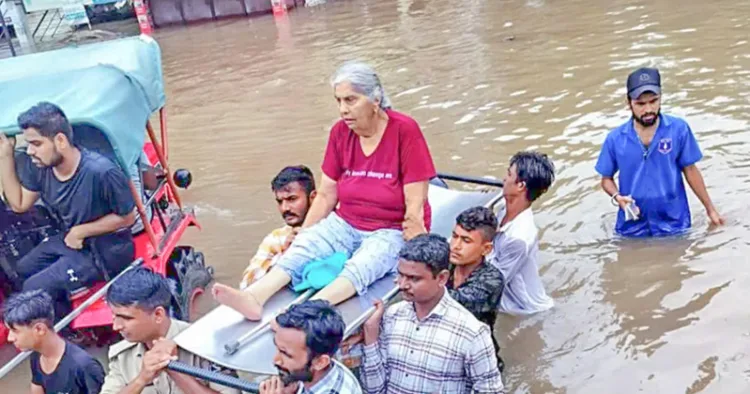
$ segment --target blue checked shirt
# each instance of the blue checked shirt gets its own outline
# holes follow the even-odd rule
[[[447,290],[442,299],[425,319],[418,320],[412,303],[404,301],[389,307],[383,317],[378,342],[364,347],[363,376],[363,388],[367,394],[403,394],[448,393],[452,394],[475,393],[500,393],[504,389],[491,338],[491,332],[488,326],[482,323],[449,295]]]
[[[333,366],[323,378],[307,390],[301,383],[296,394],[362,394],[361,388],[355,376],[344,366],[337,361],[332,360]]]

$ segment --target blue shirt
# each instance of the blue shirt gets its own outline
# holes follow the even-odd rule
[[[601,151],[595,169],[602,177],[613,177],[619,171],[619,194],[633,197],[640,210],[640,218],[635,221],[625,221],[624,211],[619,209],[615,231],[622,236],[635,237],[672,235],[688,229],[691,225],[690,211],[682,175],[683,168],[695,164],[703,157],[696,139],[689,126],[683,119],[662,114],[653,139],[647,148],[643,145],[634,128],[632,118],[608,134]]]

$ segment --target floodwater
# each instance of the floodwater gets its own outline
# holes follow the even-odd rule
[[[746,393],[750,387],[750,314],[744,304],[750,281],[750,215],[745,198],[750,191],[750,166],[746,147],[750,134],[750,1],[715,0],[709,3],[681,1],[503,0],[372,0],[331,2],[323,6],[293,11],[286,20],[267,17],[161,30],[155,35],[162,46],[168,95],[171,164],[174,168],[185,167],[193,171],[194,185],[182,195],[195,206],[204,231],[191,233],[188,239],[205,253],[220,282],[235,283],[263,236],[281,223],[270,190],[270,179],[286,164],[304,164],[319,169],[329,128],[338,116],[327,79],[339,63],[353,58],[369,61],[377,68],[396,109],[411,115],[420,122],[439,171],[501,178],[513,152],[533,148],[550,154],[558,169],[553,189],[534,205],[541,238],[541,276],[556,303],[554,310],[525,319],[502,316],[495,329],[507,365],[505,379],[510,393]],[[615,211],[600,186],[593,166],[607,131],[628,119],[624,83],[630,70],[647,65],[662,69],[664,112],[686,117],[706,156],[699,164],[715,206],[728,221],[724,227],[709,230],[704,209],[692,193],[693,230],[684,237],[644,241],[618,240],[613,235]]]

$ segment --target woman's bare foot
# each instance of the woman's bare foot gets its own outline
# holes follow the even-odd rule
[[[261,320],[263,309],[253,295],[247,291],[242,291],[216,282],[212,288],[212,293],[214,297],[219,303],[227,306],[237,311],[249,320],[257,321]]]

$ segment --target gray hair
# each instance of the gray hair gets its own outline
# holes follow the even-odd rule
[[[380,108],[384,110],[391,108],[391,102],[387,95],[375,70],[369,65],[365,63],[356,61],[352,61],[344,64],[335,72],[331,79],[331,85],[334,87],[340,83],[345,82],[349,82],[355,91],[366,96],[372,101],[380,100]]]

